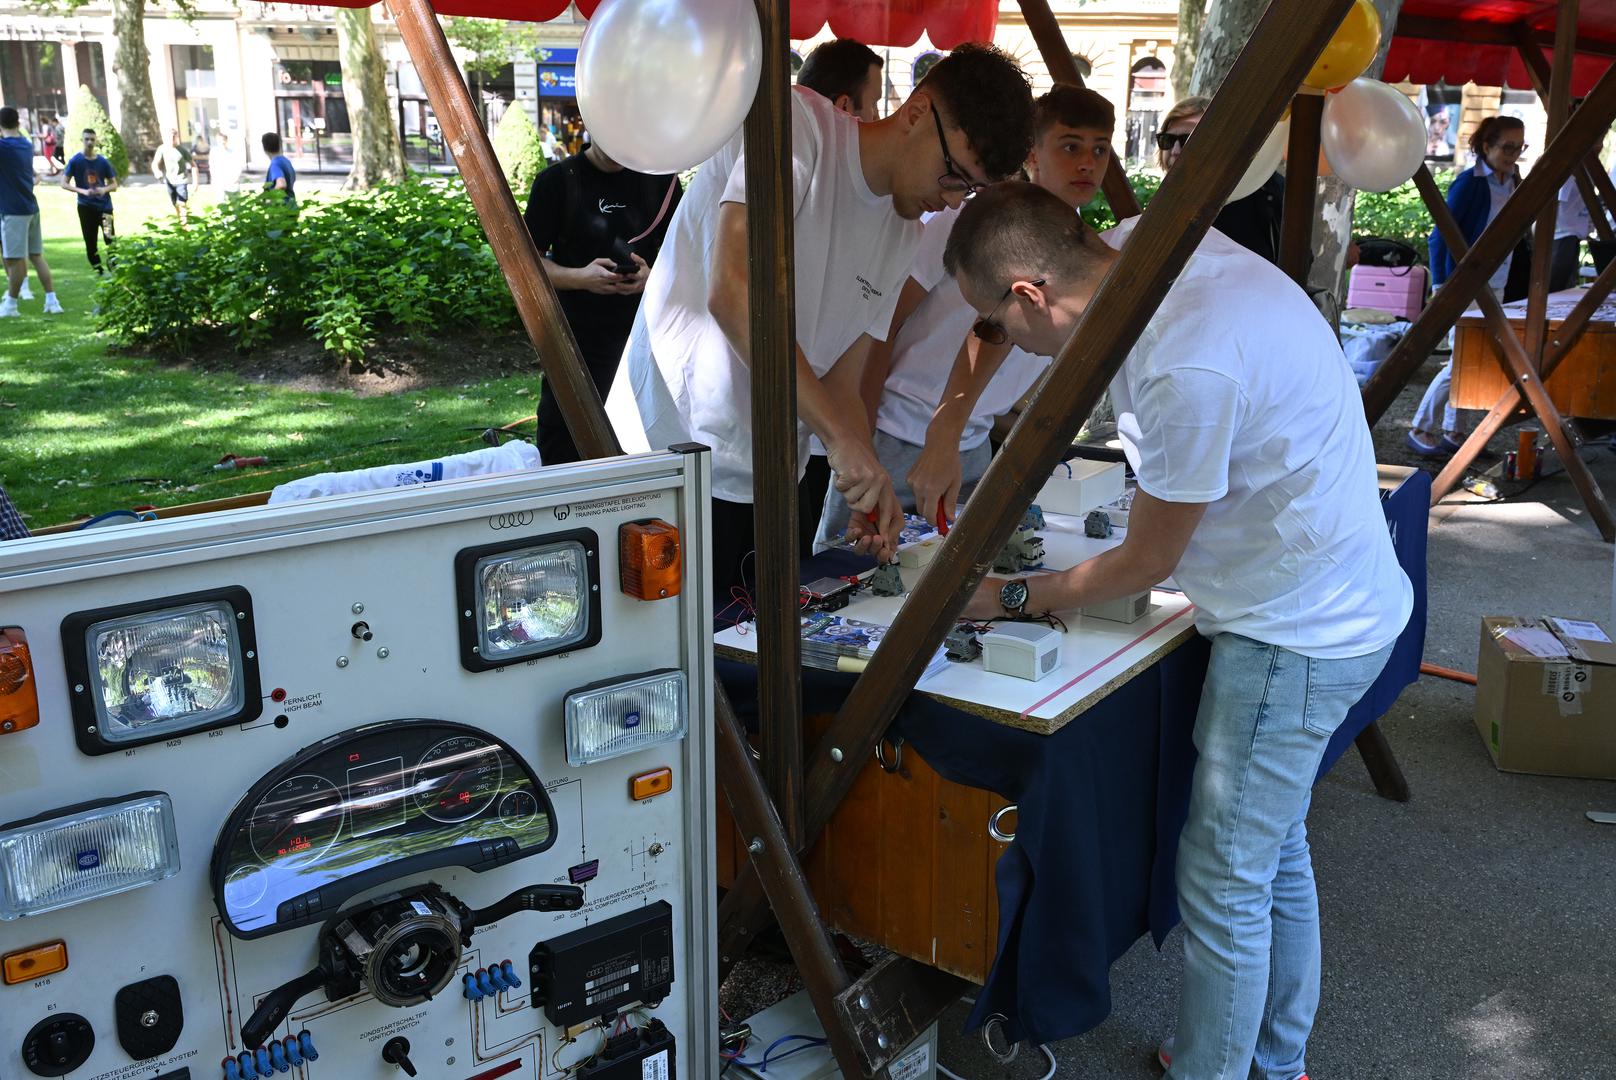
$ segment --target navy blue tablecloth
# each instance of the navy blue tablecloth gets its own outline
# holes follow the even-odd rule
[[[1186,818],[1195,754],[1191,737],[1209,653],[1209,643],[1200,637],[1171,653],[1051,736],[1034,734],[963,713],[919,693],[909,696],[893,727],[944,779],[992,791],[1018,805],[1014,838],[996,867],[1000,915],[996,960],[966,1026],[970,1031],[999,1015],[1011,1040],[1053,1041],[1074,1036],[1098,1024],[1110,1012],[1109,967],[1145,932],[1158,944],[1179,920],[1174,875],[1178,835]],[[1328,747],[1321,776],[1367,726],[1380,717],[1417,676],[1425,632],[1425,546],[1430,478],[1418,471],[1383,500],[1399,558],[1415,587],[1415,610],[1382,676],[1352,711]],[[849,675],[807,670],[802,681],[805,711],[836,710],[855,680]],[[751,721],[756,701],[756,671],[752,665],[720,661],[717,668],[740,714]]]

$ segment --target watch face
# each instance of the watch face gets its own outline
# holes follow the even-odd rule
[[[1024,607],[1028,598],[1028,587],[1024,581],[1017,580],[1006,583],[1001,590],[1001,604],[1006,610],[1019,611]]]

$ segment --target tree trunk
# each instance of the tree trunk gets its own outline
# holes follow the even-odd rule
[[[117,45],[113,58],[112,73],[117,83],[121,101],[119,132],[134,167],[143,171],[148,168],[152,155],[162,142],[151,86],[150,69],[151,63],[144,32],[145,0],[112,0],[113,27]]]
[[[1344,295],[1345,256],[1350,242],[1355,192],[1338,178],[1332,176],[1320,179],[1312,243],[1313,260],[1308,283],[1309,290],[1330,293],[1338,312]],[[1215,0],[1201,31],[1190,92],[1212,96],[1220,86],[1268,4],[1268,0]],[[1382,20],[1381,46],[1365,76],[1375,78],[1381,73],[1402,0],[1372,0]],[[1180,0],[1187,5],[1194,0]]]
[[[353,137],[353,160],[351,170],[343,186],[349,190],[367,190],[373,187],[402,180],[407,171],[402,147],[387,96],[384,64],[374,31],[370,8],[337,7],[334,11],[338,35],[344,98],[348,109]]]
[[[1191,95],[1191,84],[1209,0],[1180,0],[1177,37],[1175,42],[1172,81],[1175,100]]]

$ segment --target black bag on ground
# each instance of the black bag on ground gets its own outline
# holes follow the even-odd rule
[[[1397,268],[1414,266],[1417,261],[1417,254],[1414,248],[1407,243],[1394,239],[1371,237],[1358,240],[1358,264],[1364,266]]]

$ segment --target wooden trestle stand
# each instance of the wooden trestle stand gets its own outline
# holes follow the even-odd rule
[[[720,908],[721,966],[726,970],[774,910],[844,1074],[876,1076],[961,993],[961,981],[913,961],[892,958],[854,982],[840,963],[799,861],[849,790],[967,599],[1133,345],[1226,198],[1352,4],[1352,0],[1273,0],[1199,127],[1206,134],[1186,145],[1182,165],[1167,177],[1039,393],[1029,405],[913,595],[804,768],[797,621],[796,475],[791,433],[795,430],[789,147],[787,5],[781,0],[757,0],[764,41],[764,77],[747,124],[752,354],[759,579],[758,593],[763,769],[758,768],[722,687],[716,687],[718,774],[751,860]],[[572,435],[586,457],[621,452],[451,53],[428,0],[388,0],[540,359],[547,386],[557,392]],[[1046,0],[1020,0],[1055,77],[1079,81]],[[1503,257],[1503,243],[1488,236],[1466,258],[1458,284],[1471,289]],[[1602,86],[1568,126],[1589,146],[1582,115],[1608,119],[1616,102],[1616,85]],[[1115,165],[1105,188],[1120,212],[1134,204]],[[1542,207],[1545,184],[1530,183],[1513,201]],[[1418,363],[1405,361],[1391,371],[1405,377]],[[1455,299],[1436,310],[1458,315]]]

